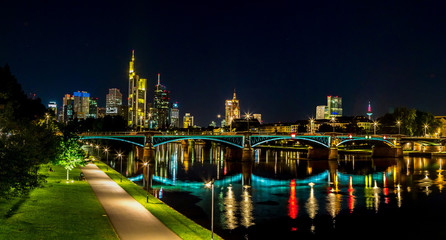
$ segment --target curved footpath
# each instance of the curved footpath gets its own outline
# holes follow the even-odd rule
[[[120,239],[125,240],[138,239],[152,239],[167,240],[182,239],[168,228],[117,184],[106,174],[95,165],[90,163],[82,169],[86,179],[91,186],[96,195],[106,212],[112,224]]]

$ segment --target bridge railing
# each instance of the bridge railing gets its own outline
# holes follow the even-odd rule
[[[81,133],[78,135],[85,136],[98,136],[105,135],[103,136],[118,135],[137,135],[137,132],[123,131],[119,132],[87,132]]]
[[[242,135],[248,133],[251,135],[279,135],[283,136],[290,135],[290,133],[282,132],[259,131],[227,132],[201,131],[168,131],[170,132],[162,131],[150,131],[151,134],[156,135],[178,136],[185,135],[238,135]],[[355,138],[360,137],[384,138],[391,139],[404,137],[405,138],[411,138],[404,136],[398,136],[383,134],[379,134],[375,135],[369,134],[354,135],[350,134],[338,134],[334,135],[330,134],[312,133],[294,133],[298,136],[331,136],[335,138],[355,137]],[[118,131],[114,132],[86,132],[79,134],[82,136],[131,136],[144,135],[150,132],[146,131]],[[412,137],[415,138],[421,138],[419,137]]]

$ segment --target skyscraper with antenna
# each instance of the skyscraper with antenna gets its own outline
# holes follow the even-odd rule
[[[368,105],[368,109],[367,114],[370,121],[373,114],[371,110],[371,105],[369,100]]]
[[[160,83],[160,73],[158,73],[158,82],[154,90],[154,97],[153,106],[156,111],[154,116],[152,116],[155,122],[155,126],[156,128],[165,129],[169,127],[170,123],[169,107],[170,97],[170,91],[168,91],[166,87]]]
[[[128,125],[135,127],[145,127],[146,114],[147,110],[146,109],[147,105],[146,100],[146,79],[141,78],[136,74],[135,69],[135,57],[134,50],[132,50],[132,57],[129,63],[129,86],[128,109]]]

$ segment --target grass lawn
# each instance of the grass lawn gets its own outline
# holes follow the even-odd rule
[[[63,167],[50,165],[45,165],[41,167],[40,172],[48,176],[47,181],[43,186],[32,190],[27,197],[19,198],[8,200],[0,199],[0,239],[119,239],[107,217],[104,210],[87,182],[77,180],[81,170],[77,167],[70,172],[70,178],[75,179],[73,183],[66,183],[66,171]],[[49,166],[51,166],[54,172],[48,172]]]
[[[146,207],[149,211],[174,232],[183,239],[189,240],[202,239],[210,239],[211,235],[211,231],[205,228],[191,220],[167,205],[160,200],[149,194],[149,203],[147,203],[147,194],[144,189],[124,177],[122,178],[122,182],[120,182],[120,174],[111,168],[109,167],[107,172],[106,164],[99,161],[95,161],[95,164],[135,199],[142,205]],[[214,239],[221,239],[221,238],[214,233]]]

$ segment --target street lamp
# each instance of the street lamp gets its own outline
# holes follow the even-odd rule
[[[424,134],[426,138],[427,136],[427,132],[428,124],[425,124],[424,127],[424,131],[425,129]]]
[[[97,152],[97,156],[99,160],[100,159],[99,152],[99,145],[96,145]]]
[[[214,217],[214,179],[211,180],[211,181],[205,184],[206,189],[207,188],[211,188],[212,190],[212,197],[211,214],[211,239],[213,240],[213,233]]]
[[[245,113],[245,119],[247,119],[248,127],[248,131],[250,131],[249,124],[249,122],[251,115],[250,113]]]
[[[121,172],[120,178],[120,182],[122,182],[122,160],[123,154],[121,153],[117,153],[118,159],[119,157],[121,161],[120,168],[120,174]]]
[[[378,122],[376,121],[373,122],[374,128],[374,135],[376,135],[376,128],[378,124]]]
[[[107,172],[108,170],[109,163],[108,158],[109,148],[105,147],[104,150],[106,154],[107,162]]]
[[[332,123],[333,133],[335,132],[335,126],[334,125],[335,121],[335,117],[331,117],[330,123],[331,122]]]
[[[310,118],[310,133],[313,134],[314,126],[314,119],[312,118]]]
[[[221,117],[221,114],[217,114],[217,119],[218,123],[217,121],[217,126],[220,125],[221,127],[221,119],[220,121]]]
[[[47,113],[45,113],[46,127],[48,130],[48,121],[50,117],[51,116]]]
[[[401,121],[399,120],[398,119],[396,123],[398,127],[398,133],[400,136],[400,133]]]

